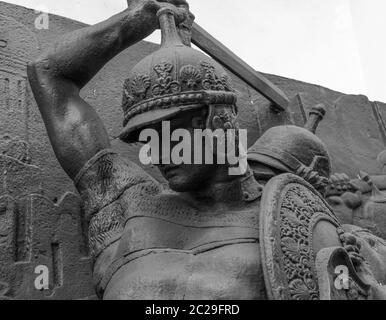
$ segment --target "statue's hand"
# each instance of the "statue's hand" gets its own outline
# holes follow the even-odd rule
[[[360,255],[361,243],[360,243],[355,235],[351,233],[347,232],[340,234],[340,238],[343,244],[344,248],[348,253],[351,260],[354,266],[357,267],[361,265],[364,261],[364,258]]]
[[[168,3],[175,6],[180,7],[182,7],[188,9],[189,7],[188,3],[184,0],[157,0],[156,2],[164,3]]]
[[[331,186],[339,192],[343,193],[347,191],[349,188],[349,183],[350,179],[349,178],[346,174],[342,173],[334,173],[330,178]]]
[[[352,183],[350,179],[346,174],[342,173],[336,173],[332,175],[331,175],[329,180],[329,184],[327,188],[327,193],[332,195],[342,195],[346,193],[347,192],[356,193],[359,189]]]
[[[155,0],[154,2],[164,3],[168,3],[178,7],[185,7],[189,8],[189,7],[188,3],[184,0]],[[148,2],[145,0],[127,0],[128,6],[130,7],[134,5],[136,4],[134,3]]]
[[[177,24],[179,24],[184,21],[189,17],[189,7],[188,3],[184,0],[127,0],[128,6],[129,11],[134,11],[139,8],[143,9],[147,12],[156,13],[162,8],[167,7],[172,7],[177,14],[175,16]]]

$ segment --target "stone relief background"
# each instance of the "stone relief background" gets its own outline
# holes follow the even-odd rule
[[[26,63],[35,57],[60,35],[81,28],[84,24],[50,14],[49,30],[37,30],[34,25],[37,14],[32,10],[0,1],[0,299],[95,299],[91,276],[91,265],[87,250],[87,229],[80,200],[70,180],[61,169],[54,155],[26,78]],[[292,101],[289,113],[276,114],[270,110],[268,101],[240,80],[233,76],[234,85],[239,93],[240,126],[248,129],[248,139],[250,145],[268,128],[285,123],[304,124],[309,108],[318,103],[325,103],[327,110],[327,115],[319,127],[318,134],[327,145],[332,156],[334,172],[345,172],[352,178],[360,170],[373,174],[381,174],[381,169],[376,160],[378,154],[386,148],[386,104],[370,102],[365,96],[347,95],[314,85],[273,75],[265,75],[285,92]],[[113,138],[120,132],[122,124],[121,101],[123,80],[131,67],[158,47],[154,43],[141,42],[118,56],[101,71],[82,92],[83,97],[98,110],[112,139],[114,148],[137,163],[139,146],[125,144]],[[50,290],[39,291],[34,288],[35,267],[39,265],[46,265],[50,272]],[[162,181],[154,167],[145,169]]]

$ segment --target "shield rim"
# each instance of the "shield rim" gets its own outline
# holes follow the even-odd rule
[[[280,216],[280,209],[283,198],[278,196],[283,193],[286,186],[292,184],[299,184],[311,191],[316,196],[322,201],[329,212],[324,212],[326,217],[317,216],[314,225],[319,221],[324,219],[330,222],[338,228],[341,226],[331,207],[316,189],[302,178],[291,173],[285,173],[271,179],[266,185],[264,189],[261,201],[260,216],[260,247],[262,259],[262,265],[266,290],[268,299],[273,300],[291,300],[291,296],[289,291],[288,284],[280,283],[283,278],[284,273],[280,260],[275,260],[276,252],[280,242],[280,232],[277,232],[277,229]],[[312,271],[316,277],[316,272],[315,265],[311,265]],[[279,252],[282,253],[279,246]],[[318,283],[318,279],[314,280]],[[320,293],[318,289],[319,297]]]

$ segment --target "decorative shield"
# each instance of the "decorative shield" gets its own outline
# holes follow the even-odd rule
[[[339,275],[330,267],[336,265],[335,260],[343,264],[342,270],[348,270],[347,278],[353,280],[365,297],[369,286],[361,281],[354,268],[346,250],[343,248],[340,237],[342,231],[340,223],[329,206],[319,193],[309,184],[301,178],[292,174],[283,174],[270,180],[264,189],[261,205],[260,216],[260,241],[265,282],[268,298],[274,300],[309,300],[330,299],[339,296],[346,300],[352,299],[348,295],[349,289],[344,286],[334,288],[333,284]],[[328,254],[327,263],[316,263],[318,253],[327,247],[335,250]],[[331,293],[335,290],[341,290],[340,295]],[[320,228],[329,232],[319,232]],[[329,292],[326,288],[332,286]],[[319,289],[322,284],[322,293]],[[328,284],[322,283],[328,280]],[[341,258],[346,255],[347,259]],[[332,254],[337,252],[341,254]]]

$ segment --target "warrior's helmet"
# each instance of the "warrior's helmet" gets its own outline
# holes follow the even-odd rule
[[[237,113],[236,104],[237,97],[230,85],[230,78],[222,67],[208,56],[184,44],[177,32],[173,10],[166,8],[159,11],[158,16],[160,23],[162,38],[161,48],[141,61],[131,70],[129,78],[125,81],[123,99],[124,123],[124,129],[120,136],[123,141],[130,142],[135,142],[137,138],[136,133],[150,124],[169,119],[179,113],[204,106],[227,105],[232,106],[235,113]]]
[[[320,106],[313,110],[309,121],[306,125],[307,129],[292,125],[286,125],[274,127],[266,131],[248,151],[248,161],[253,164],[253,162],[261,163],[280,172],[293,173],[300,176],[313,185],[318,189],[322,189],[327,185],[331,172],[331,163],[329,154],[325,145],[314,133],[318,123],[324,115]],[[318,108],[322,114],[317,114]],[[314,117],[316,114],[318,118]]]

